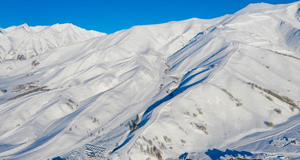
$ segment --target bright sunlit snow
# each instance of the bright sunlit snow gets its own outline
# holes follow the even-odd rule
[[[299,123],[300,87],[300,1],[291,4],[273,5],[263,3],[250,5],[236,13],[209,20],[193,19],[156,25],[137,26],[108,35],[94,31],[87,31],[71,24],[58,24],[51,26],[30,27],[26,25],[15,26],[0,31],[0,159],[51,159],[57,157],[69,159],[94,159],[101,157],[105,159],[130,159],[134,160],[147,159],[227,159],[231,158],[292,159],[300,158],[300,127]]]

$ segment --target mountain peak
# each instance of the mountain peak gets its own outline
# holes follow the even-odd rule
[[[7,60],[15,60],[19,57],[24,57],[21,59],[26,59],[32,57],[49,50],[52,49],[80,42],[96,37],[102,36],[106,34],[95,31],[88,31],[74,25],[70,23],[62,24],[55,24],[51,26],[38,26],[30,27],[26,23],[19,26],[13,26],[2,30],[3,35],[5,36],[4,40],[0,44],[0,48],[3,48],[2,53],[0,53],[0,61]]]
[[[50,26],[29,27],[30,33],[24,31],[25,26],[10,27],[5,34],[0,34],[0,56],[7,60],[0,65],[0,159],[30,160],[35,159],[61,159],[94,159],[200,159],[299,159],[300,147],[299,120],[300,98],[300,48],[300,24],[293,16],[299,12],[299,4],[275,5],[260,3],[249,5],[238,13],[209,20],[193,19],[154,25],[138,26],[106,36],[98,37],[101,33],[96,33],[82,29],[72,24],[57,24]]]
[[[27,23],[23,23],[25,24],[19,25],[25,27],[29,27]]]
[[[236,14],[242,14],[247,13],[245,14],[256,13],[260,13],[267,12],[273,10],[286,10],[288,7],[293,6],[297,6],[299,7],[300,2],[295,2],[287,4],[272,4],[266,3],[260,2],[262,3],[252,3],[248,5],[244,8],[237,12]]]
[[[78,27],[76,26],[71,23],[65,23],[61,24],[57,23],[58,24],[55,24],[49,27],[57,28],[55,29],[63,30],[69,27]]]

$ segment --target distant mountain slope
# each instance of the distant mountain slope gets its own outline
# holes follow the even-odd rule
[[[52,26],[42,26],[30,27],[26,24],[19,26],[15,26],[4,29],[0,29],[0,61],[9,60],[22,60],[30,58],[44,52],[55,48],[72,44],[96,37],[105,35],[104,33],[100,33],[95,31],[88,31],[84,29],[78,27],[71,24],[56,24]]]
[[[227,159],[232,157],[272,159],[289,158],[300,158],[299,151],[300,138],[299,134],[300,80],[299,30],[300,26],[299,18],[300,2],[282,5],[252,4],[232,15],[227,15],[211,20],[193,19],[156,25],[137,26],[108,35],[97,37],[72,45],[53,49],[32,58],[21,61],[3,61],[0,65],[0,159],[50,159],[58,156],[70,159],[94,159],[87,156],[91,151],[84,145],[89,144],[106,148],[104,155],[107,159]]]

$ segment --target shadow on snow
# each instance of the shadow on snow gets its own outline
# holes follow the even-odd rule
[[[189,85],[183,86],[186,84],[197,75],[201,74],[210,70],[215,66],[213,65],[212,65],[208,68],[197,73],[187,78],[183,81],[180,84],[177,89],[174,90],[174,91],[167,95],[163,98],[157,101],[150,106],[149,106],[145,112],[142,117],[142,121],[137,125],[139,129],[140,128],[142,127],[150,120],[153,110],[155,109],[163,103],[168,101],[180,94],[189,88],[205,81],[209,76],[209,74],[200,80],[193,83]],[[113,153],[127,144],[134,136],[134,134],[136,130],[132,130],[134,131],[131,131],[125,141],[119,146],[112,151],[112,153]]]
[[[235,157],[244,156],[252,156],[253,154],[249,152],[243,151],[230,150],[228,149],[224,152],[217,149],[210,150],[210,149],[206,152],[204,153],[209,156],[212,160],[215,160],[221,158],[221,157],[226,155]]]

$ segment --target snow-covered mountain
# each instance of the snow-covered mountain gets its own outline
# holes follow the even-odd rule
[[[73,45],[58,47],[22,61],[3,61],[0,65],[0,159],[51,159],[58,156],[70,159],[95,159],[102,146],[106,151],[101,155],[108,159],[225,159],[233,157],[248,158],[277,159],[300,158],[299,112],[300,102],[300,34],[300,1],[291,4],[273,5],[263,3],[250,5],[236,13],[210,20],[193,19],[156,25],[137,26],[108,35],[91,38]],[[96,157],[88,156],[95,153]]]
[[[84,29],[78,27],[71,24],[57,24],[50,26],[42,26],[30,27],[26,24],[19,26],[15,26],[4,29],[0,29],[0,62],[6,60],[22,60],[27,59],[55,48],[72,44],[80,42],[96,37],[105,35],[106,34],[95,31],[88,31]]]

